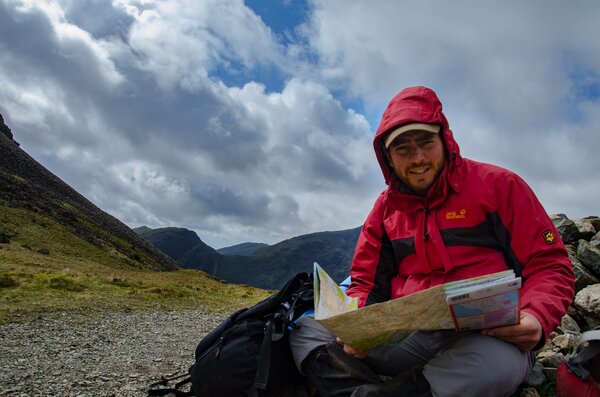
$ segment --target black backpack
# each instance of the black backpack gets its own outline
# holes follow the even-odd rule
[[[255,397],[259,396],[296,397],[310,395],[305,379],[298,371],[292,358],[288,342],[289,330],[299,327],[293,322],[306,311],[313,308],[313,285],[312,274],[298,273],[277,293],[251,307],[235,312],[201,340],[195,351],[195,363],[189,368],[189,373],[169,379],[164,378],[150,386],[149,396],[164,396],[171,393],[177,396],[218,397]],[[186,377],[170,388],[169,382],[179,379]],[[183,387],[191,382],[190,391],[182,391]]]

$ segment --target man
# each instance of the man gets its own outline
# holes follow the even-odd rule
[[[315,384],[322,396],[510,396],[527,375],[532,363],[531,351],[540,348],[565,313],[573,298],[574,278],[571,264],[564,246],[542,206],[526,183],[514,173],[498,167],[462,158],[436,94],[426,87],[410,87],[393,97],[384,113],[374,139],[374,149],[388,187],[378,198],[361,231],[351,267],[351,284],[346,294],[358,298],[360,307],[407,295],[443,283],[513,269],[522,279],[520,324],[475,332],[437,331],[416,331],[382,358],[355,350],[330,334],[310,317],[301,319],[302,327],[291,334],[290,341],[296,364]],[[390,376],[391,380],[382,383],[380,375]]]

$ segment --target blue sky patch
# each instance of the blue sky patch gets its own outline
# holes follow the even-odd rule
[[[581,112],[579,105],[583,102],[594,102],[600,100],[600,75],[597,71],[586,67],[576,54],[570,53],[564,55],[564,61],[571,85],[571,91],[569,96],[565,98],[567,103],[567,116],[573,121],[581,121],[584,116]]]
[[[281,41],[287,41],[290,37],[297,38],[295,28],[307,20],[309,13],[309,6],[306,0],[285,0],[281,1],[263,0],[246,0],[245,4],[253,10],[264,21],[278,37]]]

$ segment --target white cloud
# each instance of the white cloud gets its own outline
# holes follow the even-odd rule
[[[164,88],[177,84],[183,88],[193,90],[205,84],[208,74],[218,68],[229,69],[238,69],[240,64],[242,69],[252,69],[262,66],[271,65],[286,68],[283,49],[268,27],[240,0],[218,1],[214,0],[198,2],[193,0],[171,1],[153,1],[136,7],[136,3],[123,0],[117,4],[135,18],[129,34],[129,43],[133,51],[139,54],[140,67],[153,73]]]
[[[589,39],[600,35],[600,29],[595,21],[600,5],[594,2],[565,3],[557,1],[512,2],[499,4],[485,2],[381,1],[375,6],[364,2],[330,1],[315,1],[315,12],[305,30],[313,47],[318,54],[323,78],[329,84],[363,99],[375,127],[381,110],[398,90],[411,85],[427,85],[437,90],[464,155],[510,168],[524,176],[552,211],[570,212],[574,217],[599,211],[588,197],[597,197],[600,192],[600,181],[593,170],[598,168],[600,160],[590,147],[600,132],[598,120],[586,108],[598,106],[600,87],[600,41]],[[587,198],[567,200],[568,193],[574,191]],[[562,186],[559,193],[550,186]]]
[[[57,1],[0,2],[0,50],[9,56],[0,56],[0,109],[22,147],[96,204],[132,226],[179,226],[196,230],[202,239],[215,247],[251,240],[272,243],[304,233],[355,227],[363,221],[384,183],[372,150],[372,134],[383,108],[394,93],[408,84],[427,84],[437,89],[465,156],[496,163],[519,172],[532,186],[549,210],[579,216],[597,213],[598,178],[594,173],[600,160],[593,150],[600,128],[599,106],[600,44],[588,39],[599,32],[591,12],[581,4],[565,6],[557,2],[512,3],[496,8],[488,4],[380,1],[375,5],[357,1],[317,1],[301,36],[308,42],[287,42],[293,35],[278,37],[241,1],[202,1]],[[243,79],[247,73],[257,76],[275,71],[286,79],[276,91],[260,80]],[[355,100],[366,108],[366,116],[344,106],[341,100]],[[221,76],[223,72],[238,76],[243,83],[230,86]]]
[[[97,205],[133,226],[147,224],[152,227],[177,226],[193,228],[208,242],[218,247],[251,239],[272,243],[303,233],[359,226],[371,205],[370,194],[355,195],[357,190],[375,193],[383,184],[370,176],[377,170],[371,153],[371,129],[363,116],[343,107],[325,86],[307,78],[291,78],[280,92],[267,92],[264,85],[253,81],[241,87],[229,87],[207,74],[234,61],[252,69],[270,61],[283,70],[288,67],[284,56],[286,49],[279,45],[263,22],[240,2],[207,2],[200,5],[182,1],[175,8],[170,2],[120,3],[133,20],[125,42],[107,31],[103,22],[85,22],[103,32],[99,39],[76,28],[62,29],[80,44],[71,51],[86,54],[101,44],[106,56],[89,58],[89,74],[83,74],[77,57],[63,57],[64,40],[47,40],[48,51],[40,54],[35,64],[60,64],[60,68],[48,66],[27,75],[21,71],[32,67],[29,58],[36,56],[27,49],[13,52],[12,65],[5,69],[12,77],[12,103],[5,102],[8,90],[4,90],[2,109],[24,147]],[[124,79],[110,90],[81,90],[67,76],[79,75],[83,87],[94,87],[108,59]],[[57,35],[56,20],[66,20],[60,7],[51,17],[35,7],[20,16],[37,20]],[[36,109],[40,119],[34,125],[19,113],[24,109]],[[70,7],[70,19],[79,21],[76,8]],[[20,27],[42,36],[33,24]],[[99,14],[113,16],[119,12],[106,10]],[[19,26],[17,17],[8,21]]]
[[[496,116],[507,115],[527,118],[527,113],[539,116],[551,117],[570,87],[568,71],[563,64],[570,53],[581,56],[597,70],[597,62],[600,43],[589,39],[591,32],[598,33],[590,7],[599,7],[591,2],[568,4],[560,2],[533,2],[496,5],[489,3],[421,1],[417,3],[405,1],[379,1],[376,6],[362,2],[332,1],[317,1],[309,32],[310,42],[320,55],[322,69],[326,77],[334,78],[351,92],[372,101],[378,106],[387,102],[401,87],[419,84],[430,85],[459,99],[468,106],[478,106],[480,99]]]

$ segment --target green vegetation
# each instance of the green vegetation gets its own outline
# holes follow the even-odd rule
[[[10,207],[0,204],[0,234],[5,237],[0,244],[0,323],[26,321],[41,313],[76,310],[88,312],[98,310],[151,310],[159,307],[163,310],[202,307],[210,311],[231,311],[249,305],[266,297],[270,292],[242,285],[226,284],[197,270],[184,270],[157,272],[127,265],[126,256],[114,249],[92,244],[40,212]]]

